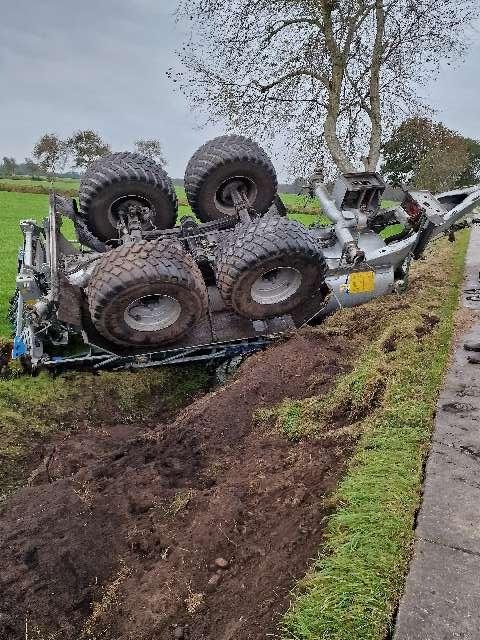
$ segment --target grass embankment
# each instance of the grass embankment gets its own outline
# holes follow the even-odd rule
[[[0,378],[0,503],[8,494],[25,481],[32,463],[32,453],[56,433],[74,434],[83,425],[110,425],[131,423],[140,425],[159,415],[159,411],[168,412],[181,407],[198,392],[206,391],[210,383],[207,371],[199,367],[177,367],[134,372],[106,372],[96,375],[85,373],[68,374],[56,377],[43,373],[36,377],[22,376],[5,380]],[[33,462],[39,463],[38,454]]]
[[[358,355],[354,369],[342,378],[327,396],[311,398],[301,402],[285,403],[276,411],[278,423],[289,438],[316,437],[348,432],[360,440],[345,477],[331,500],[337,506],[328,524],[326,537],[321,554],[299,586],[285,620],[285,638],[299,640],[383,640],[388,632],[396,604],[402,592],[414,535],[414,519],[420,500],[424,461],[429,445],[438,395],[448,361],[468,236],[463,232],[454,246],[442,240],[427,261],[415,265],[408,292],[400,297],[388,296],[359,308],[345,311],[330,318],[320,330],[329,334],[344,335],[346,340],[353,340]]]

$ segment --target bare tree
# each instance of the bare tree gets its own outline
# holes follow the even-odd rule
[[[419,83],[438,74],[441,62],[460,57],[465,47],[465,27],[478,13],[478,0],[180,0],[179,17],[191,19],[194,30],[180,55],[186,70],[173,75],[195,107],[206,110],[210,120],[227,122],[230,127],[267,138],[278,138],[282,133],[292,157],[296,160],[291,169],[299,171],[330,158],[340,170],[349,171],[362,161],[366,170],[374,170],[378,163],[384,136],[408,114],[419,111],[421,105],[416,94]]]
[[[101,157],[110,153],[110,146],[104,142],[98,133],[92,130],[80,130],[73,133],[66,143],[67,147],[73,156],[73,160],[75,167],[82,168],[86,168],[93,162]]]
[[[68,155],[68,151],[66,143],[62,140],[54,133],[47,133],[42,136],[33,149],[33,156],[37,161],[41,170],[48,175],[53,175],[62,169],[65,165]]]
[[[33,177],[38,173],[39,168],[32,158],[28,157],[26,157],[24,161],[25,171],[26,169],[27,174]]]
[[[162,146],[159,140],[152,139],[150,140],[137,140],[135,143],[135,147],[137,152],[157,162],[162,166],[166,166],[167,163],[163,154]]]
[[[7,176],[13,176],[16,174],[17,164],[15,158],[11,157],[5,157],[7,156],[3,157],[2,165],[3,169],[2,168],[2,173]]]

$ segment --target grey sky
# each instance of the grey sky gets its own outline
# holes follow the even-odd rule
[[[0,1],[0,155],[13,155],[19,160],[30,154],[34,143],[42,133],[52,130],[65,137],[78,127],[98,130],[116,151],[131,148],[134,140],[141,137],[158,138],[163,142],[171,176],[180,177],[190,156],[201,143],[221,129],[198,130],[200,118],[191,113],[188,105],[166,77],[166,70],[176,63],[175,49],[181,43],[182,31],[173,18],[176,0],[33,0]],[[478,31],[472,31],[473,46],[464,64],[455,69],[445,65],[440,80],[428,90],[429,99],[439,110],[438,117],[448,125],[472,137],[480,138],[480,121],[479,116],[480,88],[478,69],[480,62],[480,37]]]

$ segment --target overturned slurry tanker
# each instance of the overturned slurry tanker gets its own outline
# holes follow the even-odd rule
[[[435,196],[423,191],[407,192],[403,204],[393,209],[380,208],[386,184],[378,173],[344,174],[338,178],[330,194],[320,175],[312,178],[311,187],[331,225],[306,227],[286,217],[286,210],[277,193],[276,171],[262,147],[242,136],[223,136],[207,143],[192,156],[185,174],[185,190],[194,215],[177,220],[178,203],[173,184],[161,166],[138,154],[126,152],[103,157],[91,166],[81,181],[78,203],[52,193],[49,214],[42,225],[30,220],[20,222],[25,242],[20,252],[16,294],[12,300],[11,317],[15,327],[13,357],[21,359],[27,369],[79,367],[102,368],[143,367],[199,360],[220,360],[254,352],[278,335],[300,327],[340,308],[357,305],[407,286],[410,262],[419,258],[432,238],[465,226],[462,221],[480,202],[480,185]],[[67,240],[61,230],[63,217],[73,220],[77,240]],[[380,232],[393,224],[402,224],[401,232],[384,240]]]

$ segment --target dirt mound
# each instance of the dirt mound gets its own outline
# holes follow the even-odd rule
[[[5,507],[0,522],[0,638],[7,640],[31,638],[65,640],[85,638],[131,640],[180,638],[222,640],[262,639],[275,632],[279,618],[288,605],[289,589],[305,569],[318,546],[327,509],[324,498],[337,484],[352,442],[342,439],[292,443],[271,427],[253,419],[256,408],[273,406],[285,398],[297,399],[322,392],[348,365],[343,340],[313,332],[300,335],[248,360],[229,384],[193,403],[170,424],[155,425],[139,436],[131,426],[96,427],[56,443],[28,487],[17,493]]]

